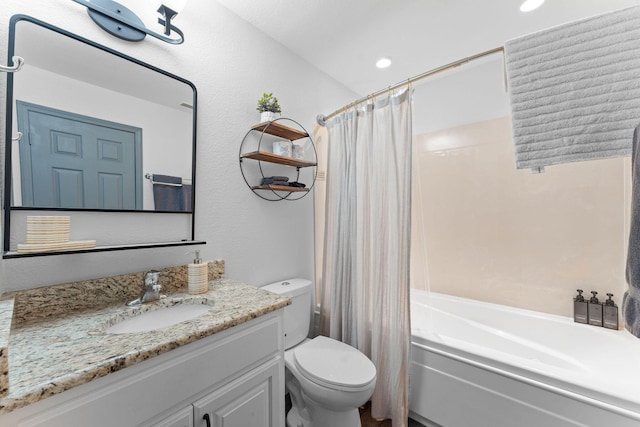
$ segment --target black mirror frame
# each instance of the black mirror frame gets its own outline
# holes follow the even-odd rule
[[[12,210],[61,211],[133,213],[151,214],[156,213],[191,214],[191,241],[173,242],[150,244],[129,245],[64,252],[69,253],[98,252],[102,251],[183,245],[205,244],[205,242],[195,240],[196,164],[197,104],[197,89],[193,83],[183,78],[132,57],[50,24],[27,15],[19,14],[11,16],[9,30],[7,55],[9,63],[11,63],[15,48],[16,24],[21,21],[26,21],[66,36],[121,58],[189,85],[193,91],[192,146],[192,188],[193,194],[191,212],[160,212],[137,210],[87,209],[23,207],[11,207],[12,175],[12,161],[13,113],[13,73],[7,73],[6,87],[5,134],[5,155],[3,215],[3,258],[10,258],[24,256],[34,256],[57,255],[62,253],[57,252],[17,255],[6,255],[10,250],[10,227]]]

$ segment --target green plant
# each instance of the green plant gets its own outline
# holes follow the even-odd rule
[[[256,109],[260,112],[264,112],[268,111],[276,113],[281,113],[281,109],[278,103],[278,99],[272,95],[274,93],[263,93],[262,99],[259,99],[258,104]]]

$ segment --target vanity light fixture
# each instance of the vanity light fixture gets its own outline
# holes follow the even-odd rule
[[[103,29],[113,35],[122,39],[130,41],[140,41],[144,39],[147,34],[168,43],[173,44],[181,44],[184,40],[184,36],[181,30],[174,26],[170,21],[178,14],[177,7],[171,8],[163,3],[170,3],[170,1],[164,1],[157,11],[162,15],[158,19],[158,23],[164,26],[164,35],[153,31],[147,28],[143,22],[134,12],[122,5],[112,0],[72,0],[88,8],[88,13],[95,23]],[[172,32],[177,34],[178,38],[170,38]],[[187,0],[177,1],[184,6]]]
[[[376,67],[382,69],[389,67],[391,65],[392,61],[390,57],[382,57],[378,59],[376,63]]]
[[[521,4],[520,9],[520,11],[525,12],[529,12],[534,10],[541,6],[544,2],[544,0],[526,0]]]

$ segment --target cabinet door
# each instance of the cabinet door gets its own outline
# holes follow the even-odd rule
[[[193,427],[193,406],[189,405],[189,406],[158,422],[154,422],[153,425],[155,427]]]
[[[195,427],[274,427],[282,418],[285,409],[279,403],[283,401],[284,396],[277,396],[281,389],[281,377],[280,373],[281,361],[275,360],[252,371],[194,403]],[[209,426],[205,420],[205,413],[209,418]]]

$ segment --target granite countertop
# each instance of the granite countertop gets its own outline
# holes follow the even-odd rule
[[[209,292],[201,294],[174,293],[157,302],[147,303],[138,307],[126,307],[124,301],[96,310],[87,310],[12,326],[8,345],[9,377],[9,393],[0,398],[0,414],[19,408],[166,352],[170,350],[232,327],[290,304],[290,299],[270,292],[229,279],[217,279],[209,282]],[[191,320],[154,331],[123,334],[113,334],[105,332],[108,327],[122,319],[165,306],[185,303],[212,305],[212,310]]]

